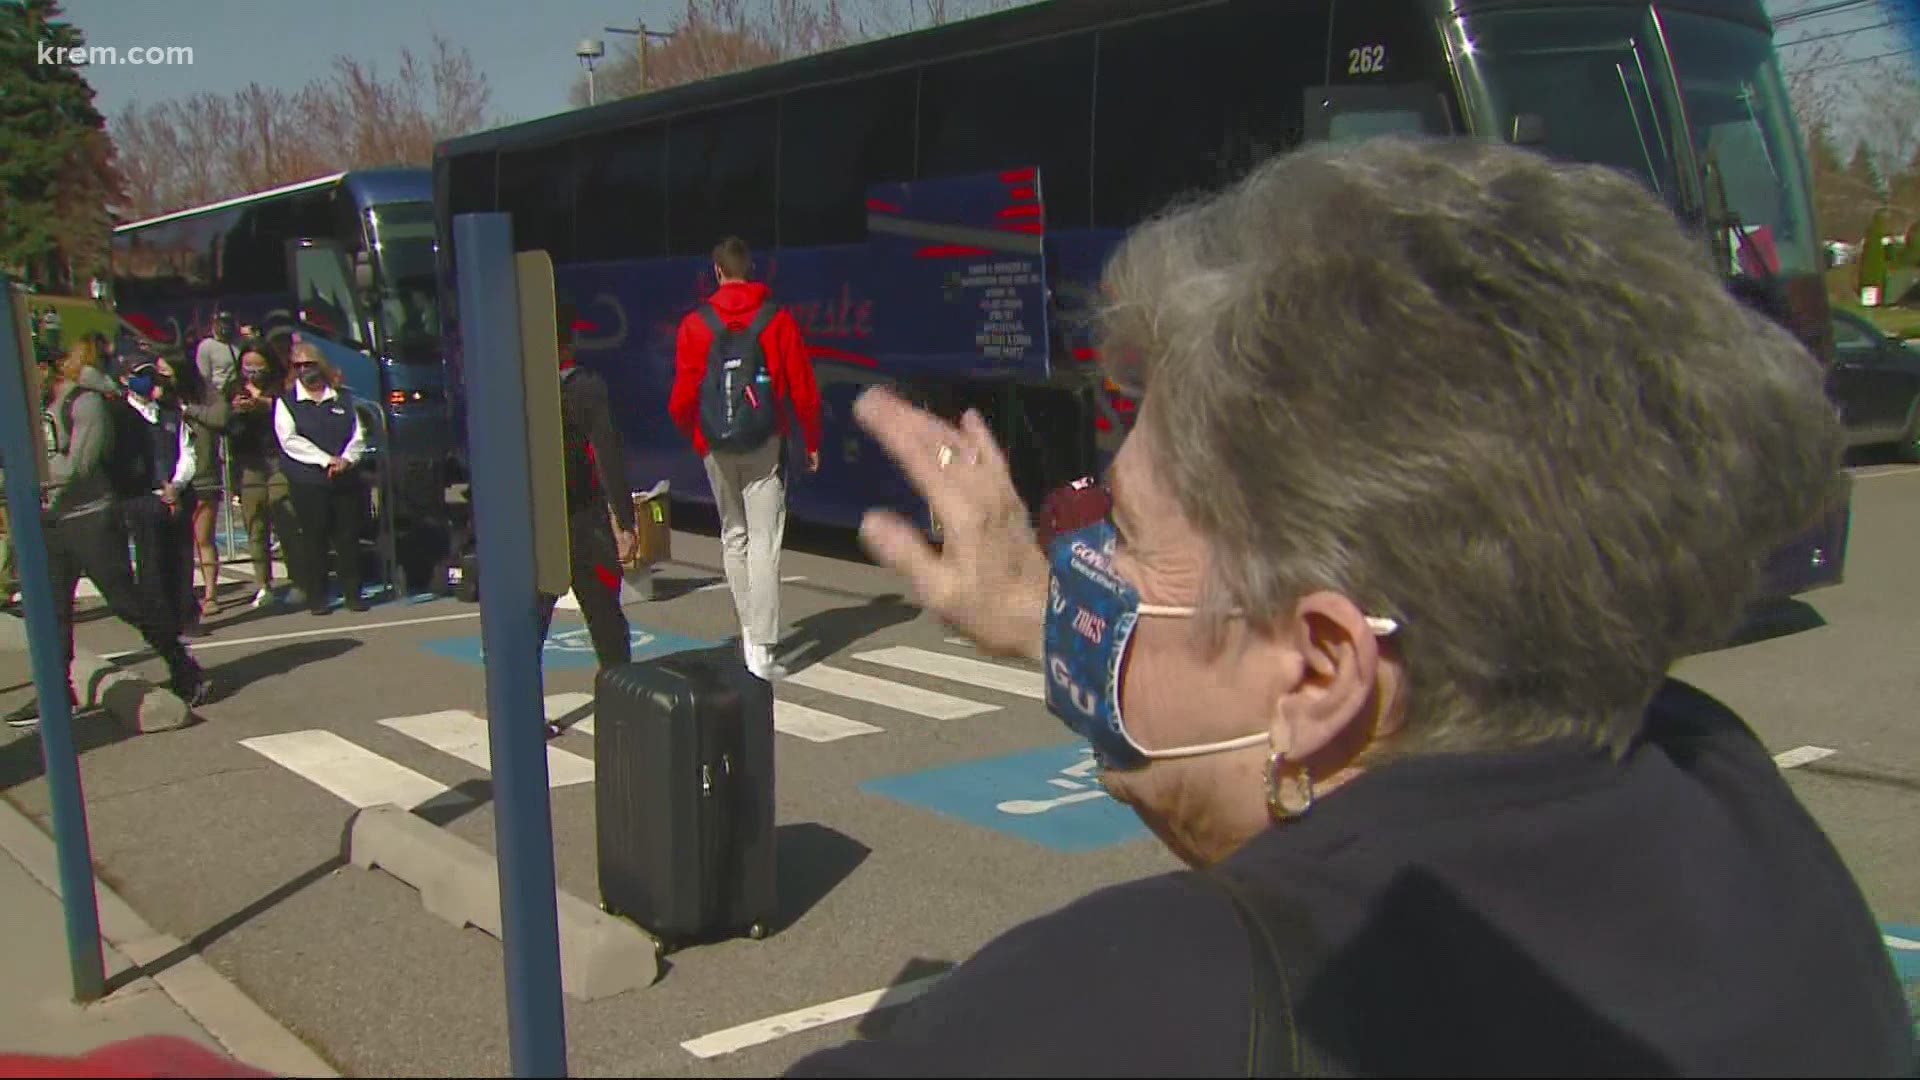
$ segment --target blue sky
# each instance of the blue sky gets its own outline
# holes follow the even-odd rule
[[[601,28],[646,19],[650,26],[672,26],[684,0],[540,0],[508,4],[497,0],[252,0],[63,0],[68,19],[84,31],[90,44],[119,46],[186,45],[195,49],[192,66],[97,66],[88,70],[102,112],[111,117],[131,102],[148,102],[206,91],[228,94],[252,82],[293,90],[326,73],[334,55],[353,55],[391,73],[404,46],[425,53],[435,32],[468,49],[491,83],[493,113],[524,120],[566,109],[568,88],[582,69],[573,52],[581,37],[604,38],[610,52],[623,40]],[[1885,0],[1799,21],[1781,30],[1780,41],[1828,34],[1846,58],[1870,57],[1908,47],[1895,28],[1865,29],[1894,19],[1920,29],[1917,0]],[[1768,0],[1775,14],[1828,5],[1832,0]],[[1797,50],[1788,47],[1782,57],[1790,61]]]
[[[121,47],[185,45],[194,48],[191,66],[92,66],[87,71],[101,112],[111,118],[132,102],[146,103],[208,91],[227,95],[253,82],[292,91],[327,73],[335,55],[352,55],[391,75],[404,47],[426,55],[436,32],[469,51],[490,82],[492,111],[525,120],[568,108],[567,90],[582,69],[573,52],[581,37],[603,38],[610,54],[623,39],[601,29],[608,25],[632,26],[642,17],[652,26],[669,26],[685,3],[674,0],[543,0],[510,4],[492,0],[354,0],[223,2],[219,0],[62,0],[67,19],[83,31],[89,44]]]

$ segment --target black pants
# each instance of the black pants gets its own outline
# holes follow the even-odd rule
[[[607,667],[631,661],[631,644],[628,624],[620,603],[618,554],[606,506],[602,505],[572,514],[569,523],[571,582],[592,639],[600,666]],[[541,639],[545,639],[558,597],[546,595],[538,597]],[[615,580],[611,588],[601,577],[602,568]]]
[[[170,507],[155,494],[123,501],[121,511],[133,543],[136,583],[149,610],[166,609],[176,628],[192,626],[199,618],[199,608],[193,585],[194,554],[191,521],[196,498],[190,489],[181,493],[175,506]]]
[[[90,579],[114,616],[133,626],[178,682],[193,667],[180,636],[174,607],[168,603],[151,604],[137,587],[128,562],[128,533],[115,510],[103,510],[61,520],[48,520],[46,537],[57,627],[63,639],[67,664],[70,669],[74,651],[73,622],[75,589],[81,576]]]
[[[359,603],[361,579],[360,536],[368,515],[365,490],[351,473],[336,483],[290,482],[288,495],[302,536],[295,552],[287,552],[290,574],[307,597],[310,610],[326,606],[327,555],[331,549],[343,598],[349,604]]]

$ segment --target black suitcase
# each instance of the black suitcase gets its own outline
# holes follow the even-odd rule
[[[685,942],[745,931],[752,938],[764,937],[777,913],[775,874],[773,697],[770,685],[750,674],[732,650],[715,650],[602,669],[597,676],[595,700],[596,822],[599,885],[604,909],[647,928],[666,950]]]

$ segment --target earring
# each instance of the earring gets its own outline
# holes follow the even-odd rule
[[[1269,756],[1266,778],[1266,799],[1270,817],[1278,823],[1300,819],[1310,811],[1314,802],[1314,792],[1311,774],[1304,768],[1297,769],[1291,777],[1295,805],[1289,806],[1288,793],[1282,790],[1288,786],[1289,777],[1285,775],[1287,762],[1284,752],[1275,749]]]

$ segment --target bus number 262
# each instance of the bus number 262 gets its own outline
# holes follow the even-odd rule
[[[1380,44],[1362,46],[1349,50],[1349,74],[1374,74],[1384,72],[1387,63],[1385,46]]]

